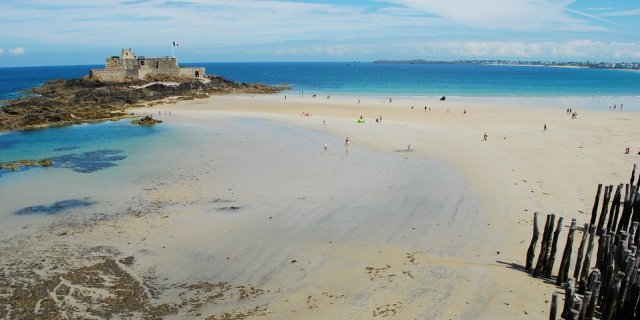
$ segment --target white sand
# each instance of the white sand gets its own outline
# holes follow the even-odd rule
[[[587,111],[574,107],[580,113],[575,120],[558,108],[493,105],[463,101],[428,101],[431,111],[424,112],[425,100],[394,99],[392,104],[377,98],[364,98],[359,105],[353,97],[320,98],[269,96],[227,96],[157,107],[173,111],[164,119],[170,123],[192,127],[200,134],[183,149],[185,161],[165,174],[148,180],[154,186],[143,192],[145,200],[162,204],[160,209],[144,212],[141,217],[125,216],[69,237],[64,241],[101,244],[119,248],[123,256],[135,255],[138,275],[151,270],[166,283],[228,282],[235,286],[249,284],[269,292],[250,299],[228,299],[179,316],[197,319],[227,311],[243,312],[259,305],[267,310],[260,319],[366,319],[384,317],[395,319],[535,319],[548,318],[549,300],[556,287],[521,272],[531,234],[533,211],[562,215],[567,227],[572,217],[587,223],[597,183],[614,184],[628,181],[630,170],[637,160],[640,113],[634,112]],[[178,299],[167,289],[162,299]],[[360,114],[367,120],[363,125],[355,123]],[[343,145],[346,136],[351,142],[347,151]],[[624,147],[630,147],[633,154],[623,155]],[[138,110],[157,114],[158,109]],[[382,115],[381,124],[373,119]]]

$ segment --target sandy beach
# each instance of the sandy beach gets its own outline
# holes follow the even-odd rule
[[[563,248],[570,219],[576,218],[579,225],[588,221],[597,183],[616,184],[628,181],[633,164],[639,162],[640,113],[633,111],[597,111],[571,106],[578,114],[575,120],[562,107],[500,104],[493,99],[460,99],[394,98],[316,97],[308,95],[222,96],[134,110],[138,114],[161,114],[161,120],[194,133],[169,150],[158,150],[166,159],[146,159],[140,170],[146,174],[121,192],[103,192],[106,200],[93,209],[75,209],[62,215],[10,219],[2,235],[0,269],[4,278],[46,279],[56,288],[38,300],[33,314],[41,316],[47,301],[70,315],[92,314],[99,318],[144,318],[151,314],[168,319],[535,319],[548,318],[549,299],[559,288],[523,272],[534,212],[563,216],[565,225],[559,246]],[[34,188],[54,189],[50,182],[31,180],[3,193],[0,201],[7,202]],[[116,289],[127,286],[129,295],[118,303],[136,306],[112,314],[104,311]],[[104,283],[76,280],[102,274]],[[3,288],[2,297],[11,297],[11,291]]]

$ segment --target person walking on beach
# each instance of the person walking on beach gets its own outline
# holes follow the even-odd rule
[[[486,141],[487,141],[488,136],[486,132],[485,132],[483,136],[483,140]]]
[[[543,130],[546,132],[547,130],[547,126],[545,123],[544,126]]]
[[[349,137],[346,137],[345,142],[345,147],[348,147],[349,145]]]

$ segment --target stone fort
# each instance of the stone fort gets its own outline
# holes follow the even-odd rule
[[[106,65],[105,69],[94,69],[90,71],[90,78],[106,81],[123,81],[127,79],[144,79],[148,75],[157,75],[161,74],[189,78],[199,78],[205,76],[205,67],[179,67],[175,57],[149,58],[142,56],[136,56],[134,52],[129,48],[122,49],[120,57],[114,56],[106,59]]]

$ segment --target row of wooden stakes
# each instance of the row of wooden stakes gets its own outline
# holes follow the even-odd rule
[[[565,296],[560,318],[564,320],[619,319],[640,319],[640,229],[640,178],[636,183],[635,178],[636,165],[634,165],[629,184],[618,184],[612,197],[614,186],[605,186],[603,194],[602,184],[598,185],[590,221],[582,227],[582,236],[573,267],[571,258],[575,233],[578,228],[576,219],[572,219],[555,280],[556,286],[565,286]],[[532,276],[554,280],[552,275],[558,248],[558,240],[563,227],[563,217],[556,218],[554,214],[547,215],[537,260],[534,266],[536,249],[540,234],[538,223],[540,213],[534,213],[533,236],[527,252],[525,268]],[[558,294],[553,292],[549,320],[556,320],[558,309]],[[602,194],[602,205],[599,206]]]

